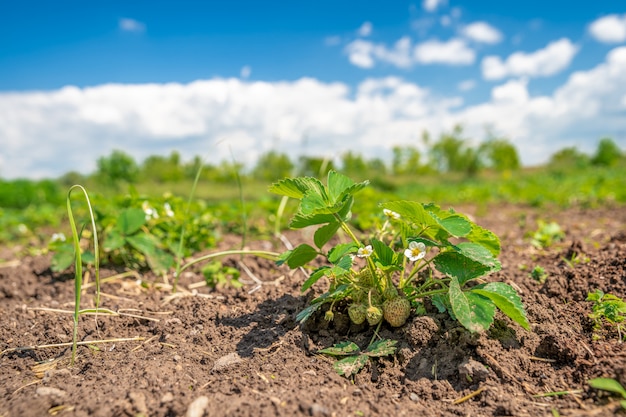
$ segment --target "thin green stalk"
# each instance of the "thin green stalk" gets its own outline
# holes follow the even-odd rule
[[[174,280],[172,288],[172,292],[176,292],[179,277],[181,272],[182,256],[183,251],[185,228],[188,220],[192,202],[195,194],[202,170],[203,166],[202,160],[200,164],[196,173],[191,189],[186,208],[181,229],[179,242],[176,255],[177,260],[176,263],[176,268]]]
[[[73,190],[77,188],[81,190],[86,200],[89,211],[93,233],[94,251],[94,257],[96,292],[95,301],[96,311],[98,311],[100,300],[99,256],[99,249],[97,232],[95,223],[95,219],[88,194],[84,187],[80,185],[74,185],[69,189],[66,200],[69,220],[73,239],[75,254],[75,307],[74,314],[72,352],[70,366],[74,365],[77,347],[78,325],[78,319],[81,313],[80,304],[82,289],[82,282],[83,278],[82,271],[82,260],[80,244],[80,240],[71,206],[71,194]]]
[[[243,193],[243,188],[239,171],[236,164],[236,160],[233,153],[232,154],[232,149],[230,149],[231,157],[232,158],[235,177],[237,183],[239,195],[239,200],[241,209],[242,217],[242,238],[241,247],[242,251],[245,246],[247,238],[248,227],[247,226],[247,215],[246,211],[244,198]]]
[[[414,294],[411,296],[407,298],[411,301],[412,301],[418,298],[423,298],[435,295],[441,294],[445,294],[448,292],[448,288],[442,288],[444,289],[440,289],[428,291],[421,293]]]
[[[287,201],[288,203],[289,197],[287,196],[283,196],[277,210],[276,216],[276,220],[274,230],[274,236],[279,236],[280,234],[281,227],[280,223],[286,207]]]

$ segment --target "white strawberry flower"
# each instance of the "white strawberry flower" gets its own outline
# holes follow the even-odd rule
[[[365,258],[371,256],[373,252],[372,246],[371,245],[367,245],[367,246],[359,248],[356,256],[361,258]]]
[[[426,251],[426,245],[422,242],[410,241],[408,248],[404,252],[404,254],[410,261],[414,262],[421,259],[425,257]]]

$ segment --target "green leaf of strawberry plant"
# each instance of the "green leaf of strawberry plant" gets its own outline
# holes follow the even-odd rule
[[[467,235],[472,230],[472,226],[470,222],[463,217],[456,214],[440,220],[436,219],[437,221],[450,235],[458,237],[463,237]]]
[[[500,240],[494,233],[475,224],[472,225],[472,231],[464,237],[472,242],[480,245],[488,250],[495,257],[500,253],[501,247]]]
[[[363,354],[372,357],[379,357],[391,355],[395,353],[396,349],[397,340],[392,340],[382,339],[378,340],[371,344]]]
[[[327,181],[328,187],[328,194],[330,198],[331,203],[335,203],[342,200],[345,195],[344,192],[348,189],[353,185],[354,185],[354,181],[348,177],[335,171],[330,170],[328,173]]]
[[[360,352],[360,348],[353,342],[349,341],[345,341],[340,343],[336,344],[331,347],[319,350],[318,349],[318,353],[327,354],[333,356],[344,356],[353,355]]]
[[[346,297],[350,293],[350,289],[349,285],[345,284],[341,284],[331,292],[327,292],[316,298],[311,301],[311,305],[306,308],[299,313],[296,317],[296,322],[304,322],[327,301],[338,300]]]
[[[334,247],[328,252],[328,258],[329,262],[335,264],[347,254],[353,253],[357,251],[358,247],[355,242],[346,243],[338,244]]]
[[[309,181],[315,181],[307,177],[301,177],[299,178],[287,178],[279,181],[273,184],[269,187],[269,191],[279,195],[281,195],[297,199],[301,199],[310,187],[309,185]]]
[[[321,249],[336,233],[340,226],[340,222],[333,221],[317,229],[314,235],[314,242],[317,247]]]
[[[285,257],[281,256],[279,265],[286,262],[290,268],[294,269],[304,265],[311,261],[318,255],[318,251],[309,245],[307,244],[301,244],[292,250],[284,253]]]
[[[333,364],[333,367],[338,374],[344,376],[348,378],[353,375],[356,375],[366,364],[369,359],[368,356],[362,355],[355,356],[351,356],[338,361]]]
[[[490,299],[481,295],[470,292],[463,292],[456,277],[453,277],[450,282],[449,293],[449,298],[452,309],[458,321],[467,329],[471,332],[477,332],[487,330],[491,325],[495,315],[495,306]]]
[[[500,270],[501,266],[500,262],[496,259],[488,249],[481,245],[476,243],[470,242],[463,242],[456,245],[456,247],[460,253],[469,258],[489,268],[489,272],[495,272]]]
[[[146,222],[146,215],[142,209],[136,208],[129,208],[121,212],[117,220],[116,227],[118,231],[122,234],[127,236],[133,234],[139,230]]]
[[[488,267],[480,263],[469,258],[462,253],[451,251],[442,252],[434,258],[434,264],[437,270],[451,277],[457,278],[460,285],[462,285],[466,282],[484,275],[490,271]]]
[[[120,248],[124,246],[125,242],[124,236],[119,232],[115,229],[112,229],[108,234],[105,239],[103,243],[103,247],[105,251],[112,251]]]
[[[399,201],[388,202],[381,205],[383,207],[399,214],[403,219],[416,224],[421,227],[438,226],[437,222],[432,216],[432,215],[425,210],[422,204],[416,202],[403,200]]]
[[[516,291],[509,285],[501,282],[495,282],[479,286],[472,288],[471,292],[487,297],[506,315],[525,329],[530,331],[530,326],[522,303],[520,298]]]
[[[395,265],[396,261],[396,256],[394,252],[391,248],[381,241],[377,239],[372,239],[371,243],[377,260],[380,264],[383,267]]]
[[[307,279],[304,283],[301,288],[301,292],[305,292],[306,291],[313,285],[322,277],[326,275],[330,271],[330,267],[326,266],[322,266],[313,272]]]

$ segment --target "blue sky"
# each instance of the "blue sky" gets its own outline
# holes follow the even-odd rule
[[[350,149],[368,156],[389,156],[393,145],[418,145],[423,129],[437,135],[459,123],[466,127],[467,136],[478,142],[486,137],[485,129],[510,139],[518,148],[526,165],[544,162],[551,152],[570,145],[589,152],[601,136],[612,136],[622,148],[626,148],[626,5],[623,1],[566,2],[438,1],[264,1],[23,1],[0,4],[0,145],[0,177],[54,177],[70,170],[90,172],[97,158],[115,149],[125,150],[140,160],[151,154],[180,150],[184,156],[205,155],[210,163],[229,156],[233,150],[250,165],[260,153],[277,147],[292,154],[311,153],[333,158]]]

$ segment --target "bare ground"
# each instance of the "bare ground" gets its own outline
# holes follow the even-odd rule
[[[228,259],[225,263],[243,269],[242,276],[247,283],[243,289],[195,287],[203,278],[197,270],[180,277],[183,291],[173,296],[165,285],[140,285],[138,279],[151,284],[163,284],[163,280],[147,274],[115,279],[103,285],[103,307],[126,314],[119,316],[82,316],[78,335],[82,341],[140,338],[79,346],[77,364],[69,368],[70,347],[14,348],[71,342],[73,316],[56,310],[72,310],[74,296],[72,275],[51,273],[49,257],[28,257],[0,267],[0,351],[0,417],[60,415],[65,416],[369,416],[373,415],[414,416],[606,416],[621,412],[615,398],[589,387],[586,381],[595,377],[612,377],[626,385],[626,343],[620,343],[616,329],[593,330],[587,293],[598,288],[621,297],[626,297],[626,207],[551,211],[499,205],[486,212],[469,207],[458,210],[472,215],[477,223],[495,232],[503,240],[502,271],[487,278],[512,284],[518,289],[526,306],[532,329],[529,333],[501,315],[490,332],[473,336],[448,317],[431,308],[427,316],[413,317],[401,329],[383,328],[380,336],[398,341],[398,354],[371,363],[351,381],[334,373],[331,359],[317,354],[316,350],[349,339],[365,347],[374,330],[354,327],[340,313],[330,325],[319,316],[300,326],[294,317],[321,288],[302,294],[299,289],[304,279],[302,273],[279,268],[268,261],[249,257]],[[526,233],[536,227],[536,219],[555,220],[566,232],[565,240],[544,251],[530,247]],[[538,284],[528,273],[537,264],[548,272],[546,283]],[[251,243],[250,247],[283,250],[281,241]],[[238,245],[237,238],[229,236],[221,244],[222,250]],[[93,286],[84,294],[83,307],[93,304]],[[259,286],[247,277],[246,268],[264,284]],[[289,239],[298,242],[303,236],[289,233]],[[117,275],[117,271],[103,271],[103,277]],[[541,396],[563,391],[562,395]]]

